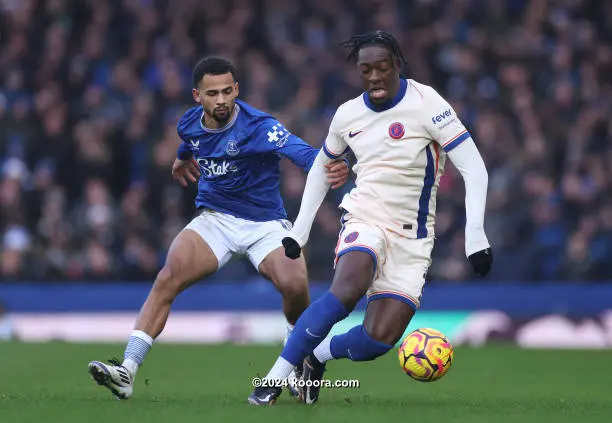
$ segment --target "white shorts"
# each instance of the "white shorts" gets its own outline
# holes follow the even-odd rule
[[[291,223],[287,220],[277,220],[262,222],[257,222],[243,219],[221,212],[205,209],[184,228],[190,229],[199,234],[210,247],[218,260],[218,269],[224,266],[234,254],[239,255],[246,255],[255,268],[259,271],[259,266],[265,257],[274,250],[282,246],[282,240],[291,228]]]
[[[341,256],[350,251],[362,251],[371,255],[374,261],[374,271],[373,282],[367,292],[368,302],[381,298],[395,298],[408,304],[415,309],[419,307],[426,276],[431,262],[431,254],[434,243],[434,237],[418,239],[407,238],[356,218],[347,212],[342,218],[343,226],[340,232],[336,252],[336,263]]]

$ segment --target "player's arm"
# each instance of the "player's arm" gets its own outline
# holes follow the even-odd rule
[[[289,142],[279,150],[279,153],[290,160],[297,165],[301,167],[307,172],[311,171],[320,150],[315,149],[300,138],[292,134]],[[347,182],[349,174],[349,161],[344,155],[336,159],[332,159],[324,165],[328,181],[333,190],[342,186]]]
[[[181,140],[181,142],[177,150],[177,157],[172,167],[172,177],[184,186],[187,186],[188,180],[195,183],[201,175],[199,166],[193,154],[193,146],[189,143],[187,143],[183,135],[182,128],[182,119],[177,126],[177,132]]]
[[[484,219],[488,182],[488,174],[483,160],[473,140],[469,138],[455,148],[448,152],[448,156],[460,173],[464,181],[466,194],[465,199],[466,216],[465,239],[466,254],[477,274],[484,276],[489,272],[492,260],[492,254],[488,240],[484,230]]]
[[[425,93],[426,97],[424,110],[428,112],[424,117],[427,128],[432,137],[443,149],[462,176],[464,181],[466,194],[465,199],[466,216],[465,239],[465,253],[478,276],[485,276],[490,270],[492,262],[492,253],[489,242],[484,230],[484,219],[488,182],[488,174],[483,160],[470,134],[461,122],[453,109],[435,90],[431,89]]]
[[[329,189],[330,185],[326,173],[325,167],[334,161],[341,159],[345,156],[348,151],[348,147],[342,138],[336,135],[333,130],[334,122],[332,122],[329,133],[321,149],[318,153],[308,174],[299,212],[293,227],[286,238],[283,239],[283,244],[285,248],[285,254],[289,257],[294,259],[299,257],[301,249],[308,240],[311,228],[318,210],[322,203]]]
[[[271,147],[274,152],[289,159],[292,163],[308,172],[310,172],[317,156],[320,151],[314,148],[299,137],[291,133],[281,124],[275,120],[267,120],[262,128],[262,132],[266,141]],[[333,189],[337,188],[345,184],[348,179],[349,172],[348,168],[349,164],[347,159],[340,158],[325,165],[328,179]]]

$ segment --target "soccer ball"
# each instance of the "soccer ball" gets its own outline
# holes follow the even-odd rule
[[[453,358],[453,347],[445,335],[438,331],[430,328],[419,328],[408,334],[404,339],[398,351],[400,365],[405,373],[412,378],[418,381],[425,382],[431,382],[439,379],[447,373],[451,365]]]

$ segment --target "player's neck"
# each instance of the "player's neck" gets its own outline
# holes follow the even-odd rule
[[[389,97],[388,101],[391,101],[397,96],[401,89],[401,80],[398,78],[395,84],[390,93],[390,99]]]
[[[237,112],[237,107],[235,107],[232,113],[225,122],[221,123],[208,114],[207,113],[203,113],[202,123],[204,127],[215,130],[220,129],[228,125],[232,121],[234,117]]]

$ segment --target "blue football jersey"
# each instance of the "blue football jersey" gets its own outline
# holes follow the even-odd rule
[[[207,208],[252,221],[267,221],[287,218],[286,212],[280,193],[280,174],[279,163],[282,157],[286,157],[305,171],[309,171],[319,151],[291,133],[275,118],[237,99],[236,104],[237,112],[232,119],[225,127],[218,129],[205,128],[202,122],[203,108],[200,106],[189,109],[178,122],[177,131],[182,141],[177,154],[181,160],[194,156],[200,166],[201,176],[198,183],[198,193],[195,200],[196,208]]]

